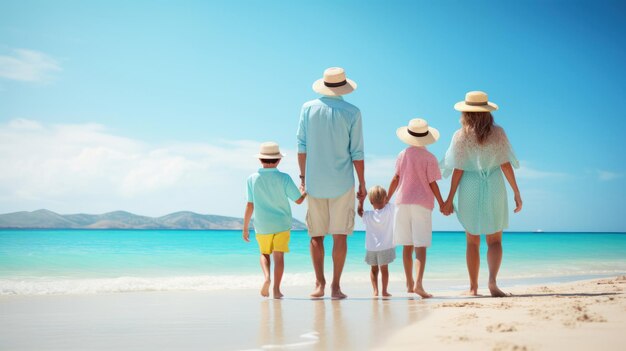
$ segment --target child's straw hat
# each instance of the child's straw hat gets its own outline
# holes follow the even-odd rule
[[[410,120],[408,126],[398,128],[396,133],[399,139],[405,143],[414,146],[423,146],[435,143],[439,138],[440,134],[438,130],[429,126],[426,120],[418,118]]]
[[[260,150],[259,154],[256,155],[257,158],[262,159],[279,159],[285,156],[285,155],[280,152],[279,146],[277,143],[273,142],[265,142],[260,145]]]

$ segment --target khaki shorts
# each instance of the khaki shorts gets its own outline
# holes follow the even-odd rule
[[[306,222],[310,237],[324,236],[328,234],[338,234],[351,235],[354,229],[355,207],[355,190],[353,186],[352,188],[342,195],[335,198],[316,198],[312,196],[308,195],[308,208],[306,216]]]

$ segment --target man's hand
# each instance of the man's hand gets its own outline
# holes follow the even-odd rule
[[[359,190],[356,195],[359,200],[361,203],[366,199],[367,195],[367,191],[365,185],[366,184],[361,183],[359,186]]]
[[[249,230],[248,228],[244,228],[242,232],[242,236],[244,241],[249,242],[250,242],[249,237]]]

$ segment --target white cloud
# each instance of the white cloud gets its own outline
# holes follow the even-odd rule
[[[515,171],[517,177],[521,179],[532,179],[530,180],[539,179],[546,179],[550,178],[552,179],[563,178],[567,176],[566,173],[547,171],[539,170],[531,167],[529,162],[524,161],[520,161],[520,168]]]
[[[66,125],[43,125],[37,122],[22,119],[12,121],[0,126],[0,160],[3,170],[0,174],[0,212],[46,208],[63,213],[87,212],[98,213],[120,209],[147,215],[162,215],[173,211],[188,210],[204,213],[242,216],[245,201],[245,179],[259,167],[259,161],[253,157],[258,151],[258,141],[216,141],[212,143],[187,143],[183,142],[155,145],[138,140],[118,136],[98,124]],[[280,169],[289,173],[295,178],[298,174],[295,150],[286,149],[289,156],[282,161]]]
[[[53,58],[41,52],[23,49],[14,49],[8,54],[4,55],[0,55],[0,77],[13,80],[28,82],[41,82],[50,79],[50,74],[61,70],[59,63]]]
[[[600,181],[610,181],[621,178],[624,176],[623,174],[609,171],[601,170],[596,170],[596,173]]]

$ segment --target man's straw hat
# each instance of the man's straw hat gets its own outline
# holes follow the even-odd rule
[[[353,81],[346,78],[344,69],[339,67],[332,67],[325,70],[324,73],[323,78],[314,82],[312,87],[314,91],[320,94],[330,96],[339,96],[349,94],[357,88],[357,84]]]
[[[405,143],[414,146],[423,146],[435,143],[439,138],[440,134],[438,130],[429,126],[426,120],[418,118],[410,120],[410,121],[408,126],[398,128],[396,133],[399,139]]]
[[[273,142],[265,142],[260,145],[260,150],[259,154],[256,155],[257,158],[262,159],[279,159],[285,156],[285,155],[280,152],[278,143]]]
[[[486,93],[481,91],[472,91],[467,93],[464,101],[459,102],[454,105],[454,108],[459,111],[466,112],[490,112],[498,109],[498,106],[494,103],[488,101],[488,97]]]

